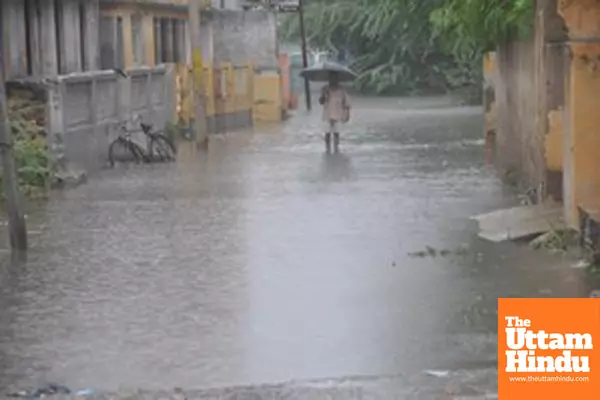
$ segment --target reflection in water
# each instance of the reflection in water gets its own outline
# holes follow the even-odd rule
[[[28,259],[4,257],[0,262],[0,388],[15,385],[14,390],[56,381],[74,387],[94,387],[109,389],[131,382],[140,387],[165,386],[169,379],[159,382],[166,371],[180,370],[178,381],[189,387],[199,374],[218,384],[218,378],[243,375],[245,348],[238,345],[249,328],[246,324],[246,242],[240,224],[244,211],[243,202],[231,201],[231,197],[243,197],[246,190],[243,166],[222,142],[213,141],[208,151],[196,151],[192,144],[185,143],[177,163],[111,170],[95,178],[92,183],[66,193],[60,202],[51,201],[28,222],[31,229],[45,224],[40,243],[33,243]],[[210,299],[227,299],[217,304]]]
[[[338,181],[350,179],[354,176],[354,172],[351,159],[342,152],[325,152],[322,159],[321,166],[321,174],[324,181]]]

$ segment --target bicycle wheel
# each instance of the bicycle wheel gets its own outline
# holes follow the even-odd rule
[[[163,139],[164,139],[164,141],[169,147],[172,153],[176,155],[177,153],[177,148],[174,143],[170,136],[166,135],[163,131],[156,131],[150,136],[155,138],[159,137]]]
[[[138,163],[142,160],[140,157],[139,149],[135,147],[139,147],[132,142],[126,139],[120,137],[114,140],[109,147],[109,161],[112,168],[116,162],[133,162]]]
[[[167,162],[175,160],[175,148],[171,142],[165,136],[161,135],[152,135],[149,148],[150,152],[150,158],[152,161]]]
[[[137,162],[141,162],[148,163],[151,161],[146,153],[142,147],[136,143],[130,140],[129,143],[130,148],[131,152],[136,154]]]

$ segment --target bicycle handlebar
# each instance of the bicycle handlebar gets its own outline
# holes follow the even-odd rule
[[[133,118],[119,122],[119,128],[122,133],[130,134],[129,127],[128,125],[132,122],[134,126],[139,126],[145,134],[150,133],[153,127],[153,124],[146,124],[141,117],[142,116],[138,114]]]
[[[152,129],[153,125],[154,124],[149,123],[145,123],[142,118],[141,115],[138,114],[133,120],[133,122],[137,125],[139,125],[142,130],[145,131],[149,131]]]

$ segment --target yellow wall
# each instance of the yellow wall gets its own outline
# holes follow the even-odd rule
[[[124,2],[120,3],[109,4],[103,3],[101,9],[101,14],[105,16],[121,17],[123,21],[123,44],[125,69],[129,69],[134,66],[133,51],[133,43],[131,18],[133,14],[137,13],[142,15],[142,31],[144,38],[144,46],[145,62],[147,66],[155,66],[155,52],[154,17],[181,19],[187,20],[188,16],[186,12],[154,7],[146,5]]]
[[[216,115],[215,100],[215,88],[214,71],[213,66],[209,65],[204,67],[205,89],[206,93],[205,96],[206,101],[205,105],[206,109],[206,116],[212,116]]]
[[[585,61],[586,56],[600,57],[600,44],[572,44],[571,49],[573,53],[570,76],[570,90],[568,97],[569,118],[570,123],[566,131],[571,137],[572,149],[565,149],[572,152],[571,196],[574,201],[571,206],[569,220],[573,222],[577,221],[577,207],[581,206],[587,209],[593,209],[600,208],[600,157],[598,152],[600,148],[600,126],[598,122],[598,110],[600,110],[600,71],[590,68],[590,63]]]
[[[591,37],[590,34],[596,34],[600,32],[600,6],[596,0],[571,0],[567,1],[558,1],[558,6],[559,12],[563,17],[567,25],[570,38],[587,38]]]
[[[252,65],[246,64],[235,68],[235,77],[233,83],[232,82],[235,92],[235,99],[234,97],[236,111],[251,109],[253,104],[253,86],[254,74]]]
[[[494,52],[484,54],[483,65],[485,88],[494,88],[495,82],[495,78],[497,69],[496,56]],[[495,99],[487,99],[486,97],[485,124],[484,129],[486,134],[497,131],[497,107]]]
[[[563,108],[550,111],[548,115],[548,131],[545,136],[545,148],[546,166],[548,170],[559,171],[563,171],[563,149],[564,145],[563,136]]]
[[[282,120],[282,97],[280,76],[277,74],[270,74],[268,75],[256,75],[254,78],[254,93],[253,120],[256,122],[277,122]]]
[[[143,25],[142,30],[144,38],[144,52],[146,60],[145,61],[148,66],[154,66],[156,58],[154,40],[155,42],[154,31],[154,16],[151,14],[144,14],[142,20]]]
[[[217,66],[201,65],[203,73],[207,116],[223,115],[252,110],[257,107],[257,112],[253,113],[255,121],[281,121],[281,89],[279,77],[262,77],[256,80],[253,67],[249,64],[239,65],[225,63]],[[137,0],[126,0],[119,3],[102,5],[101,14],[122,18],[124,31],[124,54],[125,68],[129,69],[134,66],[133,53],[133,45],[131,25],[131,16],[135,13],[142,13],[142,30],[144,37],[144,52],[147,66],[154,66],[155,58],[154,17],[177,18],[188,20],[187,12],[152,6],[152,1],[141,3]],[[188,125],[194,119],[194,83],[192,66],[178,63],[175,67],[176,99],[176,111],[175,120]],[[261,103],[255,108],[254,87],[258,84],[260,97],[268,99],[269,106]],[[170,3],[180,4],[187,4],[189,0],[171,0]],[[222,96],[214,95],[222,92]]]
[[[564,160],[570,164],[565,166],[566,192],[564,196],[568,196],[566,214],[569,224],[574,228],[578,228],[578,207],[582,207],[589,211],[600,210],[600,157],[598,153],[600,149],[600,124],[598,124],[598,111],[600,107],[600,42],[596,43],[577,42],[577,37],[600,37],[600,4],[589,0],[575,0],[571,2],[559,2],[559,11],[564,17],[572,41],[570,45],[571,54],[570,69],[567,79],[565,130],[566,137],[564,151]]]
[[[496,56],[495,52],[489,52],[484,55],[484,61],[483,59],[484,67],[484,77],[489,77],[493,76],[496,72],[497,67],[496,64]]]
[[[206,115],[209,117],[217,115],[224,115],[251,110],[253,106],[253,87],[254,73],[252,65],[234,65],[226,63],[216,68],[210,65],[204,65],[204,82],[206,106]],[[193,94],[194,86],[192,69],[185,65],[176,66],[177,98],[177,120],[187,124],[194,119],[194,98]],[[217,85],[221,85],[221,92]],[[223,96],[218,96],[219,92]]]
[[[117,17],[121,17],[123,21],[124,41],[123,40],[125,69],[134,68],[133,49],[133,42],[131,26],[131,16],[136,13],[142,15],[142,29],[144,40],[145,65],[150,66],[155,66],[155,52],[154,17],[188,19],[187,12],[180,10],[173,10],[162,7],[157,7],[151,3],[162,3],[158,1],[139,2],[138,0],[125,0],[120,3],[109,4],[103,3],[101,10],[102,15]],[[251,85],[248,86],[243,94],[234,95],[235,75],[233,71],[240,68],[247,77],[251,83],[253,74],[252,68],[246,65],[242,66],[225,65],[218,67],[219,71],[223,70],[228,79],[228,97],[221,99],[215,99],[214,92],[215,85],[213,68],[209,65],[202,66],[205,87],[207,116],[213,116],[217,113],[216,109],[219,105],[219,111],[224,114],[251,109],[252,103]],[[175,64],[176,104],[176,111],[175,120],[186,124],[193,120],[194,114],[194,84],[192,68],[185,63]],[[166,0],[161,2],[182,5],[188,4],[188,0]]]
[[[176,97],[176,121],[189,121],[193,113],[193,107],[194,101],[191,80],[191,70],[187,65],[179,64],[175,66],[175,75],[176,89],[175,93]]]

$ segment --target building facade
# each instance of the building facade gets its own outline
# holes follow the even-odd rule
[[[570,228],[582,231],[585,219],[600,222],[600,158],[596,152],[600,147],[600,128],[597,115],[600,104],[600,98],[597,94],[600,90],[600,3],[594,0],[537,0],[536,5],[534,34],[526,39],[503,43],[495,53],[486,58],[485,73],[487,77],[486,100],[487,120],[486,133],[496,139],[497,159],[504,170],[511,169],[516,171],[524,188],[534,189],[538,202],[550,199],[563,203],[565,220]]]
[[[206,10],[213,8],[210,0],[201,0],[203,27],[200,40],[205,54],[198,67],[192,60],[189,20],[189,0],[5,0],[0,3],[1,49],[4,78],[10,85],[42,84],[47,93],[47,137],[54,157],[87,170],[99,169],[106,162],[108,147],[120,125],[139,117],[161,129],[170,123],[192,127],[196,107],[205,107],[209,132],[222,132],[252,125],[253,121],[277,121],[281,119],[281,76],[278,67],[276,27],[274,16],[270,11],[216,10],[214,15]],[[143,145],[147,138],[141,133],[135,137]],[[193,85],[196,79],[202,80],[203,86]],[[196,105],[197,97],[203,100]]]
[[[77,0],[5,0],[0,3],[0,19],[2,23],[1,40],[5,79],[47,76],[97,70],[99,66],[98,39],[99,5],[98,0],[81,1]]]

